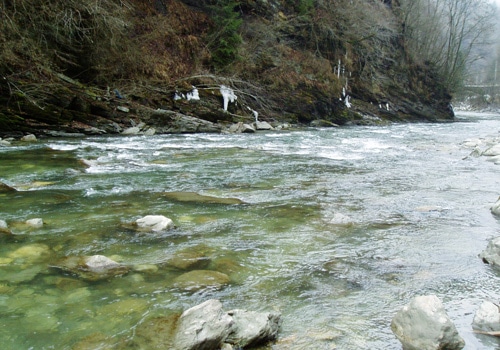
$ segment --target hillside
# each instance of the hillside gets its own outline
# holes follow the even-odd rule
[[[92,0],[59,0],[48,3],[38,0],[12,0],[3,2],[0,14],[0,135],[15,135],[28,132],[42,134],[48,130],[91,133],[116,133],[124,128],[143,122],[152,126],[164,125],[175,121],[155,114],[156,109],[166,110],[163,116],[186,115],[221,124],[254,120],[257,113],[259,120],[305,124],[318,120],[339,124],[362,124],[389,121],[440,121],[453,119],[453,111],[449,108],[450,96],[431,67],[409,55],[402,33],[403,25],[399,17],[397,1],[379,1],[245,0],[241,1],[147,0],[117,0],[104,2]],[[228,103],[228,111],[223,110],[221,85],[237,96],[236,103]],[[200,98],[187,99],[189,92]]]

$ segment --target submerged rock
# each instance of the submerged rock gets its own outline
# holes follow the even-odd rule
[[[8,257],[14,259],[22,259],[28,262],[36,262],[47,259],[51,255],[51,251],[49,247],[44,244],[36,243],[34,244],[26,245],[8,254]]]
[[[500,332],[500,310],[499,306],[489,301],[484,301],[476,312],[472,324],[472,328],[477,331],[488,332]]]
[[[181,270],[200,269],[204,269],[210,264],[211,260],[206,254],[207,247],[203,245],[199,245],[182,251],[176,252],[171,258],[166,261],[168,265],[176,268]]]
[[[173,229],[175,226],[172,220],[162,215],[148,215],[144,217],[136,220],[136,224],[140,231],[151,231],[156,232]]]
[[[353,221],[352,218],[339,212],[335,213],[334,214],[330,220],[329,223],[333,225],[344,226],[346,226],[353,225]]]
[[[437,350],[441,349],[454,350],[462,349],[465,345],[464,341],[459,335],[454,325],[446,313],[442,303],[436,295],[428,295],[426,296],[418,296],[413,299],[396,314],[393,319],[391,325],[391,329],[402,344],[404,350]]]
[[[219,289],[226,285],[230,283],[230,279],[227,275],[220,272],[208,270],[194,270],[183,274],[174,279],[174,287],[193,292],[198,291],[202,289],[208,288],[215,289]]]
[[[201,195],[195,192],[167,192],[162,195],[169,199],[181,202],[188,202],[210,204],[216,204],[235,205],[244,204],[246,203],[237,198],[223,198],[204,195]]]
[[[102,255],[95,255],[91,256],[70,256],[62,259],[51,267],[74,274],[83,279],[89,281],[97,281],[123,275],[129,272],[129,267],[128,267],[117,262]]]
[[[500,268],[500,237],[498,237],[491,240],[484,251],[480,253],[479,257],[483,260],[484,263],[489,264],[496,268]]]

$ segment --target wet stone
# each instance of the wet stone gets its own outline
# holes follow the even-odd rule
[[[225,198],[203,195],[193,192],[167,192],[162,195],[168,199],[169,199],[181,202],[189,202],[201,204],[212,204],[235,205],[244,204],[244,202],[237,198]]]
[[[115,261],[101,255],[96,255],[92,256],[71,256],[63,258],[54,265],[52,267],[62,271],[71,273],[85,280],[92,281],[97,281],[112,278],[110,277],[121,276],[129,272],[129,267],[118,263]]]
[[[174,336],[175,332],[176,323],[178,319],[179,315],[175,314],[161,317],[152,317],[145,320],[139,324],[136,330],[136,335],[132,341],[133,345],[140,349],[170,349],[172,345],[172,340]]]
[[[174,279],[174,287],[188,291],[195,292],[207,288],[215,289],[219,289],[228,284],[229,284],[230,280],[227,275],[216,271],[206,270],[194,270],[181,275]]]
[[[206,268],[210,263],[210,258],[206,254],[205,250],[206,246],[198,246],[187,249],[189,250],[180,251],[174,254],[171,258],[166,261],[167,265],[174,267],[181,270],[198,270]]]

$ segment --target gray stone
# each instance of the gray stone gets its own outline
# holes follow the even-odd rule
[[[131,127],[126,129],[121,132],[124,135],[136,135],[140,133],[141,129],[138,127]]]
[[[498,237],[491,240],[484,251],[480,253],[479,257],[483,260],[483,262],[491,265],[495,267],[500,267],[500,237]]]
[[[51,267],[74,274],[87,281],[97,281],[123,275],[129,272],[130,268],[102,255],[95,255],[91,256],[69,256],[62,259]]]
[[[178,326],[174,341],[174,348],[181,350],[207,350],[220,349],[225,340],[233,330],[234,323],[233,318],[226,313],[222,308],[220,301],[211,299],[201,304],[191,308],[183,312],[178,321]]]
[[[151,136],[155,135],[156,131],[156,129],[151,127],[144,130],[143,134],[147,136]]]
[[[228,312],[232,317],[234,321],[234,327],[233,331],[225,341],[229,343],[237,345],[242,348],[256,346],[270,341],[276,339],[281,323],[281,315],[278,313],[270,313],[266,312],[262,313],[237,309]]]
[[[404,350],[436,350],[440,349],[455,350],[461,349],[465,346],[465,342],[459,335],[454,325],[446,313],[442,303],[436,295],[428,295],[426,296],[418,296],[411,300],[411,302],[402,308],[394,317],[391,324],[391,328],[393,332],[402,344]]]
[[[39,228],[43,227],[44,224],[42,219],[40,218],[35,218],[27,220],[26,219],[26,224],[31,227],[34,228]]]
[[[256,130],[251,125],[241,122],[237,122],[239,123],[233,124],[231,125],[228,130],[229,133],[254,133]]]
[[[151,231],[156,232],[173,229],[175,226],[172,220],[162,215],[148,215],[144,217],[136,220],[136,224],[139,229],[145,231]]]
[[[500,313],[499,306],[489,301],[486,301],[481,304],[479,308],[476,312],[472,324],[472,328],[477,331],[492,332],[496,332],[500,331]]]
[[[259,121],[255,122],[255,129],[258,130],[273,130],[273,128],[268,122],[264,121]]]
[[[499,198],[491,208],[491,212],[495,215],[496,215],[500,216],[500,196]]]
[[[32,134],[30,134],[23,136],[20,140],[20,141],[29,142],[36,142],[37,140],[36,136]]]

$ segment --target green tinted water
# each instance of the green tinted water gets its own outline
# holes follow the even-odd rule
[[[0,149],[0,180],[18,191],[0,193],[0,219],[5,220],[13,234],[0,236],[0,341],[4,349],[154,348],[154,343],[144,341],[145,324],[154,317],[175,314],[210,298],[220,299],[226,309],[237,308],[260,311],[275,310],[283,314],[283,328],[276,349],[397,349],[401,347],[389,329],[393,314],[415,294],[434,293],[441,297],[470,349],[481,347],[495,349],[496,343],[470,333],[473,312],[484,298],[496,298],[499,291],[496,275],[477,258],[489,239],[499,234],[498,222],[489,212],[489,206],[498,196],[498,167],[482,158],[465,158],[472,150],[459,146],[464,139],[488,135],[500,127],[499,117],[480,116],[466,122],[442,125],[423,124],[312,130],[251,135],[174,135],[41,140],[34,144],[19,143]],[[92,282],[54,268],[66,256],[104,255],[131,268],[126,275]],[[180,285],[180,276],[191,270],[218,271],[230,279],[220,287],[187,290]],[[153,234],[139,234],[130,225],[137,219],[148,214],[168,216],[175,222],[175,230]],[[171,261],[176,256],[201,256],[200,264],[185,268]],[[30,218],[42,218],[45,226],[33,229],[24,223]],[[336,215],[348,217],[347,224],[335,224]],[[183,192],[199,193],[199,197],[180,197]],[[237,197],[243,204],[227,204]]]

